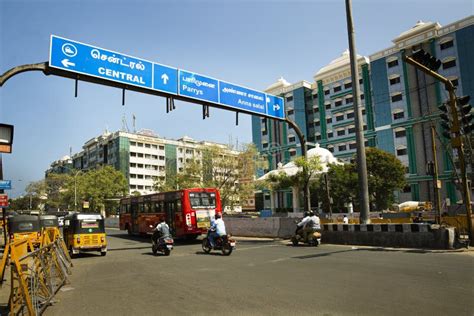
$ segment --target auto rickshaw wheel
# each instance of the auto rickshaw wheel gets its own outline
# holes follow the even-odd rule
[[[101,251],[101,256],[106,256],[107,252],[105,251]]]

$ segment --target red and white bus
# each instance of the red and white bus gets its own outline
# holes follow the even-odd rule
[[[201,234],[206,233],[210,225],[211,219],[217,213],[222,213],[220,197],[219,191],[214,188],[193,188],[170,192],[157,193],[134,197],[129,197],[121,199],[120,204],[120,230],[127,230],[129,234],[146,234],[153,230],[150,225],[154,226],[158,223],[161,216],[164,216],[175,237],[184,237],[190,239],[195,238]]]

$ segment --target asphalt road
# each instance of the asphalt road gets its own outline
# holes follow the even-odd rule
[[[389,249],[328,245],[322,245],[317,248],[289,246],[282,241],[244,239],[238,242],[238,249],[227,258],[217,252],[207,255],[202,252],[199,241],[188,243],[178,243],[169,257],[152,255],[148,238],[129,237],[122,231],[108,230],[109,251],[106,257],[94,254],[87,254],[73,260],[74,266],[69,285],[64,285],[55,298],[55,303],[46,310],[45,315],[211,315],[440,315],[474,315],[474,253]]]

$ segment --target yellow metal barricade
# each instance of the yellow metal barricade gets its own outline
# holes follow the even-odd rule
[[[67,277],[71,272],[72,263],[63,240],[57,228],[48,228],[43,230],[40,248],[31,252],[27,252],[34,249],[32,242],[27,239],[17,241],[6,246],[4,256],[2,259],[0,268],[5,266],[8,257],[10,257],[11,277],[11,289],[9,303],[10,311],[11,315],[39,315],[43,312],[59,289],[63,285],[67,282]]]

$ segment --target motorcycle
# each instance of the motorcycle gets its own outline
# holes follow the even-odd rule
[[[166,256],[169,256],[174,246],[174,242],[173,238],[169,237],[161,237],[155,238],[154,234],[151,239],[152,239],[152,251],[155,256],[160,252]]]
[[[317,231],[307,234],[306,238],[303,237],[303,229],[301,229],[297,228],[293,237],[292,235],[291,241],[293,245],[293,246],[297,246],[299,242],[303,243],[307,243],[308,245],[318,247],[321,243],[321,233]]]
[[[211,250],[221,250],[223,255],[228,256],[230,255],[235,248],[236,244],[236,240],[232,239],[230,235],[219,236],[215,238],[215,243],[214,247],[211,247],[209,239],[209,234],[203,239],[202,244],[202,248],[205,253],[210,253]]]

